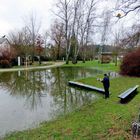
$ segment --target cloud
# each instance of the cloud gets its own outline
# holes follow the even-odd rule
[[[13,29],[13,28],[10,23],[9,23],[5,21],[0,21],[0,37],[6,34],[8,33],[6,32],[8,32]]]
[[[52,6],[56,0],[11,0],[13,1],[7,0],[0,0],[0,35],[4,33],[7,34],[7,32],[11,30],[12,29],[16,28],[20,28],[20,27],[24,26],[23,16],[24,17],[30,16],[32,12],[36,14],[37,14],[38,17],[41,18],[44,27],[45,25],[48,28],[50,24],[52,15],[51,14],[50,10],[52,7]]]
[[[32,14],[30,13],[35,13],[37,16],[41,21],[42,28],[43,30],[47,30],[50,26],[54,17],[54,15],[51,11],[52,9],[55,10],[54,5],[58,0],[0,0],[0,35],[7,34],[10,30],[14,30],[15,28],[19,28],[19,29],[23,27],[25,23],[24,22],[23,18],[29,17]],[[105,7],[112,8],[116,5],[114,5],[115,2],[111,0],[102,0],[100,4],[99,4],[97,8],[98,13],[101,13]],[[130,24],[132,20],[132,18],[130,18],[129,22]],[[131,15],[129,16],[132,17]],[[134,16],[133,17],[134,19]]]

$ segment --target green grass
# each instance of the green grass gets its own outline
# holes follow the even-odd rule
[[[115,63],[111,63],[103,64],[100,63],[96,60],[92,60],[94,61],[86,61],[84,64],[82,61],[78,61],[78,63],[76,64],[72,64],[72,62],[69,62],[69,64],[64,64],[63,67],[76,67],[74,66],[81,67],[95,67],[93,68],[107,71],[119,71],[119,67],[114,65],[116,64]],[[117,62],[120,63],[118,65],[121,63]]]
[[[61,116],[55,120],[43,123],[37,128],[24,131],[12,133],[11,135],[7,135],[4,139],[5,140],[127,140],[131,139],[131,122],[136,121],[138,116],[140,104],[140,94],[137,94],[131,101],[126,104],[120,104],[119,99],[117,96],[124,91],[130,87],[132,87],[138,84],[140,85],[140,78],[130,77],[119,77],[117,78],[111,79],[111,88],[110,86],[111,95],[109,99],[104,99],[102,94],[98,93],[96,94],[100,94],[99,98],[95,101],[92,103],[88,104],[77,110],[65,116]],[[89,78],[77,80],[80,82],[92,85],[99,87],[102,87],[102,83],[97,81],[96,78],[98,77],[91,77]],[[88,65],[91,65],[91,62],[88,62]],[[138,88],[138,92],[140,93],[140,88]],[[114,68],[112,65],[112,70],[117,68]],[[100,74],[99,77],[103,77]],[[78,64],[81,65],[83,64]],[[111,65],[110,63],[109,66]]]

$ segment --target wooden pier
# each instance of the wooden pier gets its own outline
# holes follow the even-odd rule
[[[71,81],[67,82],[69,83],[69,85],[80,87],[86,89],[93,90],[97,92],[104,93],[105,92],[104,89],[95,87],[93,86],[87,85],[82,83]]]

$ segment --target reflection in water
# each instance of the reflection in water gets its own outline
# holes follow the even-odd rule
[[[39,104],[41,103],[40,96],[42,96],[45,89],[45,84],[42,79],[43,73],[39,72],[35,72],[35,71],[29,73],[28,71],[22,71],[22,74],[20,76],[16,73],[8,73],[8,75],[7,77],[7,73],[3,73],[3,75],[0,75],[0,78],[2,82],[0,84],[3,88],[8,90],[9,94],[12,96],[21,97],[21,98],[25,97],[28,105],[28,102],[31,105],[30,108],[33,109]]]
[[[120,76],[119,73],[115,72],[109,72],[108,75],[113,78],[119,77]]]
[[[0,114],[1,112],[0,119],[0,136],[8,132],[15,130],[19,130],[26,129],[32,127],[45,120],[49,120],[59,115],[67,113],[76,109],[84,104],[89,103],[96,98],[95,94],[89,92],[85,90],[81,90],[77,88],[72,88],[67,85],[69,79],[74,79],[86,77],[93,76],[101,72],[92,70],[94,69],[80,68],[53,68],[51,69],[36,71],[25,71],[9,73],[0,73]]]

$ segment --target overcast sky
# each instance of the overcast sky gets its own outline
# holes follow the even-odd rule
[[[24,25],[24,20],[22,19],[27,19],[24,17],[28,17],[34,12],[41,21],[41,25],[43,29],[47,30],[52,22],[54,15],[51,11],[52,8],[54,11],[54,7],[57,0],[0,0],[0,37],[4,35],[6,35],[11,31],[15,30],[16,29],[21,29]],[[113,8],[113,0],[101,0],[101,4],[98,6],[98,10],[105,8],[103,7]],[[131,23],[130,21],[129,19],[129,23]],[[128,25],[128,22],[127,23]]]
[[[33,12],[33,13],[37,14],[37,18],[38,16],[41,20],[41,23],[46,25],[42,25],[47,27],[45,28],[49,28],[49,26],[51,21],[52,15],[51,9],[54,5],[54,2],[57,0],[0,0],[0,36],[1,36],[5,34],[9,34],[7,33],[11,31],[9,30],[14,30],[16,28],[21,28],[23,25],[23,18],[24,18]]]
[[[23,25],[23,17],[24,19],[27,15],[29,18],[29,16],[32,12],[38,15],[36,16],[41,19],[42,26],[46,28],[49,28],[50,23],[51,25],[51,20],[53,16],[53,13],[50,11],[52,10],[57,0],[0,0],[0,36],[4,34],[6,34],[12,30],[19,28],[21,28]],[[100,8],[105,5],[107,5],[105,2]],[[112,4],[110,3],[108,6],[109,6]],[[108,0],[103,0],[106,1]]]

